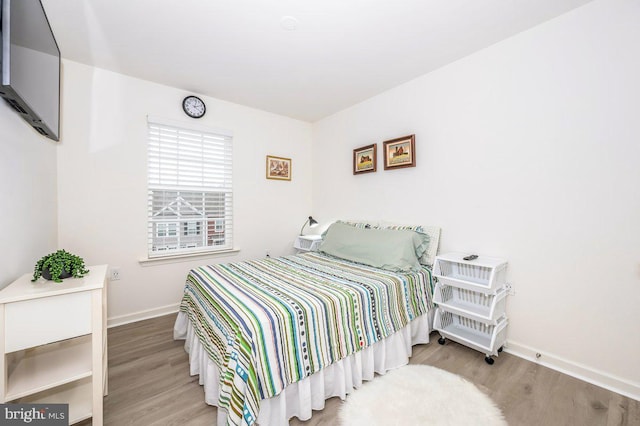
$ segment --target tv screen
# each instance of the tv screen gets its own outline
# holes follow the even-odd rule
[[[45,12],[40,0],[0,0],[1,76],[0,94],[38,132],[53,140],[59,140],[60,67],[60,53]]]

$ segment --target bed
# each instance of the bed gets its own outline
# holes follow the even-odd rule
[[[287,425],[289,418],[296,416],[302,420],[310,419],[313,409],[323,409],[325,399],[335,396],[343,398],[366,380],[407,363],[413,344],[427,343],[432,324],[432,285],[430,269],[426,264],[435,253],[439,231],[424,232],[425,227],[404,227],[338,222],[331,225],[318,252],[224,264],[206,265],[192,269],[189,273],[174,330],[174,338],[185,339],[185,348],[189,354],[191,375],[198,375],[208,404],[218,406],[218,425]]]

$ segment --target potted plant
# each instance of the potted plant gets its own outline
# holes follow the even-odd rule
[[[59,250],[42,257],[35,265],[32,281],[36,281],[41,276],[48,280],[52,280],[59,283],[65,278],[72,277],[80,278],[89,272],[85,267],[84,260],[80,257],[72,254],[64,250]]]

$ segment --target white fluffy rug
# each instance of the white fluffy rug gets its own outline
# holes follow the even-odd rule
[[[366,426],[419,425],[430,426],[434,425],[461,426],[503,426],[507,425],[499,408],[495,406],[491,399],[479,390],[471,383],[459,376],[434,367],[422,365],[408,365],[391,371],[384,375],[364,384],[361,388],[350,394],[342,405],[339,417],[343,426]]]

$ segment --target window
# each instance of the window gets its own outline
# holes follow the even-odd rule
[[[161,237],[176,236],[177,228],[177,223],[173,222],[159,222],[156,226],[156,237]]]
[[[228,134],[201,128],[185,128],[180,124],[176,125],[166,120],[149,117],[148,124],[148,255],[152,257],[232,249],[232,212],[232,137]]]
[[[183,222],[184,231],[183,235],[186,236],[190,236],[199,235],[201,234],[200,230],[201,222],[197,221],[198,222],[189,221],[191,222]]]

